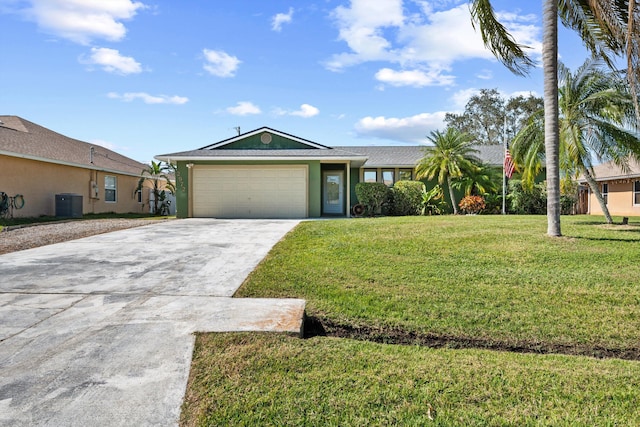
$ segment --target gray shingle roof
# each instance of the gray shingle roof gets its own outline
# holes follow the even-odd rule
[[[106,148],[70,138],[16,116],[2,116],[0,118],[0,154],[20,156],[45,161],[49,161],[94,169],[112,171],[138,176],[146,165],[112,151]],[[93,147],[93,156],[91,156],[91,147]]]

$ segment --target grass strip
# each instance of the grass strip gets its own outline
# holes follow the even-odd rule
[[[414,346],[396,346],[344,339],[318,337],[304,340],[281,334],[230,333],[226,334],[198,334],[192,367],[181,419],[181,426],[212,426],[216,425],[259,426],[393,426],[498,426],[507,425],[530,426],[546,425],[563,426],[623,426],[640,425],[640,366],[638,362],[552,355],[544,356],[468,349],[464,350],[436,349]]]

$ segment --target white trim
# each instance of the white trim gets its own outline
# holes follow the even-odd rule
[[[212,144],[201,148],[202,149],[213,149],[221,147],[256,135],[262,133],[267,132],[311,147],[322,149],[329,149],[329,147],[292,135],[281,132],[267,127],[263,127],[258,129],[239,135],[235,137]]]

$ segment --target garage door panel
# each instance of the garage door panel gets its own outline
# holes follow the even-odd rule
[[[307,216],[308,196],[307,167],[299,165],[279,166],[198,166],[193,169],[193,205],[193,217],[242,218],[299,218]]]

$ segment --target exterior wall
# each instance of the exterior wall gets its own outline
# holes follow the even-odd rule
[[[634,205],[633,200],[634,197],[633,192],[634,180],[620,180],[618,181],[608,181],[609,188],[608,193],[608,199],[607,206],[611,215],[620,216],[640,216],[640,205]],[[589,214],[598,215],[604,214],[595,196],[590,190],[589,195]],[[600,181],[598,184],[601,185]]]
[[[148,211],[148,192],[143,192],[143,203],[138,202],[134,192],[137,187],[138,177],[62,165],[14,157],[0,155],[0,190],[11,196],[22,194],[26,202],[22,209],[13,211],[13,217],[55,216],[55,194],[68,193],[83,195],[83,214],[112,212],[121,213],[140,213]],[[116,202],[105,202],[105,175],[116,176]],[[97,184],[98,192],[98,198],[90,198],[92,180]]]
[[[298,142],[267,131],[265,132],[245,138],[241,140],[218,147],[216,150],[235,149],[259,149],[264,150],[287,149],[314,149],[314,147],[310,147],[309,145]],[[266,144],[261,141],[261,135],[264,133],[271,135],[271,143]]]
[[[308,211],[309,217],[317,217],[321,216],[321,208],[322,204],[321,195],[321,186],[322,182],[321,171],[321,165],[319,161],[266,161],[262,162],[258,161],[205,161],[193,162],[179,161],[177,166],[176,179],[176,205],[177,211],[176,216],[179,218],[189,218],[190,190],[191,171],[186,164],[203,165],[281,165],[292,164],[307,165],[309,170],[308,183]]]

